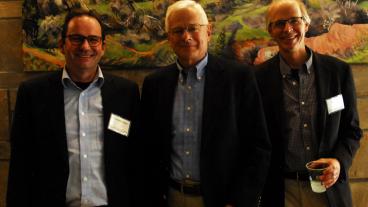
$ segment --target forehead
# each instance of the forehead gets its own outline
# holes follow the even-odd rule
[[[99,23],[95,18],[88,16],[79,16],[71,19],[68,24],[67,34],[75,34],[94,35],[101,35],[101,27]]]
[[[298,17],[302,16],[302,13],[300,9],[296,3],[287,3],[289,4],[284,4],[274,7],[270,13],[270,21],[273,22],[279,20],[283,20],[288,19],[292,17]]]
[[[185,8],[177,10],[170,14],[169,19],[168,18],[170,28],[177,26],[191,24],[198,24],[202,23],[200,14],[195,10],[197,9],[192,8],[188,7],[190,8]]]

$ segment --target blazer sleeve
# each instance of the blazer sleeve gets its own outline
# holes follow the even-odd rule
[[[244,143],[242,143],[243,148],[242,153],[241,165],[240,170],[237,174],[239,179],[238,186],[233,193],[238,199],[234,206],[256,206],[259,201],[262,190],[265,183],[271,158],[271,143],[269,139],[263,108],[259,91],[253,71],[244,83],[243,92],[240,107],[239,123],[240,135]]]
[[[26,84],[21,84],[18,90],[16,104],[13,119],[10,137],[10,141],[11,151],[9,173],[8,179],[7,200],[6,202],[8,207],[28,206],[31,199],[31,185],[33,172],[32,157],[32,140],[30,116],[31,116],[30,109],[31,108],[27,103],[29,100],[30,95],[25,85]]]
[[[142,93],[140,107],[139,129],[139,142],[142,150],[141,153],[141,157],[143,165],[143,171],[145,206],[164,206],[165,201],[163,200],[163,196],[165,192],[164,188],[165,184],[162,178],[163,175],[160,172],[162,162],[158,151],[162,148],[160,140],[161,139],[158,128],[158,120],[156,120],[156,104],[155,100],[157,99],[157,86],[156,79],[150,76],[145,78],[142,88]]]
[[[347,178],[348,171],[352,163],[354,156],[360,145],[359,142],[362,136],[362,132],[359,126],[359,120],[357,108],[356,95],[352,72],[351,68],[348,64],[344,64],[344,69],[342,74],[340,74],[341,86],[341,91],[343,98],[345,108],[342,110],[341,115],[337,141],[336,146],[333,153],[336,158],[340,161],[343,177]]]

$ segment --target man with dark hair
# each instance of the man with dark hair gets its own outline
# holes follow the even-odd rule
[[[136,172],[132,166],[135,158],[132,154],[134,149],[133,144],[136,132],[135,128],[139,102],[139,91],[136,84],[124,79],[103,73],[98,64],[105,50],[103,27],[97,16],[88,11],[73,11],[66,16],[62,37],[59,43],[60,48],[65,57],[66,63],[63,69],[22,83],[18,90],[17,100],[11,133],[11,154],[7,200],[7,207],[81,207],[103,206],[116,207],[129,207],[136,206],[134,186]]]
[[[211,35],[211,26],[208,22],[207,16],[202,6],[194,1],[176,1],[167,10],[165,23],[169,44],[178,57],[176,63],[147,77],[144,82],[142,92],[142,109],[145,157],[145,177],[147,185],[148,197],[153,197],[154,205],[161,202],[161,206],[180,207],[256,207],[264,183],[270,157],[270,147],[259,94],[254,74],[247,66],[215,57],[207,53],[208,46]]]
[[[273,2],[269,7],[266,16],[267,29],[270,35],[278,45],[279,53],[274,57],[259,66],[256,74],[263,101],[268,129],[272,144],[271,166],[262,197],[262,206],[269,207],[298,207],[302,206],[321,207],[352,207],[352,201],[349,183],[348,171],[358,147],[362,133],[360,128],[356,104],[356,98],[352,72],[348,64],[330,56],[318,54],[305,46],[304,40],[311,21],[304,4],[298,0],[282,0]],[[319,186],[318,193],[312,191],[306,166],[309,161],[316,165],[328,166],[319,177],[320,182],[316,182]]]

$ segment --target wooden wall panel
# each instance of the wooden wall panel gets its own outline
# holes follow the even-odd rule
[[[9,136],[8,132],[9,126],[9,117],[8,115],[9,111],[9,107],[8,90],[6,89],[0,89],[0,141],[2,141],[7,140]]]
[[[356,88],[357,96],[360,97],[364,96],[368,96],[368,66],[366,65],[353,65],[352,67],[355,84]]]
[[[366,98],[358,98],[357,102],[358,108],[359,117],[360,121],[360,127],[363,129],[368,129],[368,97],[364,97]]]
[[[0,18],[13,18],[22,17],[22,1],[0,1]]]
[[[10,145],[8,141],[0,141],[0,160],[5,161],[9,160],[10,156]]]
[[[0,160],[0,207],[5,207],[5,201],[7,185],[8,170],[9,166],[8,162],[5,162]]]
[[[0,72],[23,72],[22,54],[21,50],[22,40],[22,32],[21,19],[0,19],[0,39],[2,42],[0,48]],[[0,8],[0,15],[2,12]]]
[[[368,182],[363,180],[364,181],[351,181],[350,184],[352,192],[353,198],[353,207],[368,207]]]
[[[367,178],[368,180],[368,164],[367,160],[368,154],[368,131],[365,131],[363,138],[362,138],[360,143],[361,145],[354,159],[353,164],[350,170],[350,174],[349,172],[351,178]]]

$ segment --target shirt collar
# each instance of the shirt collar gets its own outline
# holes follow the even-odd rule
[[[308,74],[310,74],[312,69],[313,57],[313,51],[306,47],[307,53],[309,57],[303,65],[304,66],[306,66],[302,68],[306,68],[307,75]],[[291,67],[288,65],[281,55],[279,55],[280,61],[280,71],[282,76],[287,76],[285,75],[290,74]]]
[[[64,88],[67,88],[71,86],[72,84],[74,87],[78,87],[71,78],[68,73],[66,69],[66,64],[63,68],[62,75],[62,84]],[[104,77],[101,69],[99,65],[98,64],[98,69],[97,74],[94,80],[93,80],[91,84],[93,84],[97,87],[102,87],[102,86],[104,82]]]
[[[205,72],[205,68],[208,62],[208,52],[205,57],[194,66],[196,69],[196,76],[198,80],[199,78],[199,80],[203,78]],[[177,67],[179,70],[179,72],[182,72],[184,69],[180,64],[177,58],[176,63]]]

